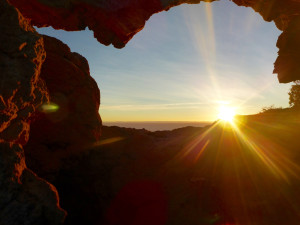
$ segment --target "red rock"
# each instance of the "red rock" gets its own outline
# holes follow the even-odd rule
[[[50,97],[50,106],[44,105],[40,108],[40,112],[35,114],[31,127],[30,138],[28,143],[25,147],[25,153],[39,159],[36,163],[40,164],[40,167],[44,167],[48,170],[59,168],[64,158],[70,157],[70,155],[84,151],[99,140],[101,132],[101,119],[99,114],[100,96],[100,92],[96,83],[89,73],[89,66],[87,60],[79,54],[70,52],[69,47],[57,39],[43,35],[47,56],[42,68],[41,75],[47,86]],[[54,107],[54,111],[44,110],[48,107]]]
[[[39,77],[40,73],[40,69],[45,57],[44,45],[42,37],[35,32],[34,28],[30,25],[29,20],[25,19],[15,8],[8,4],[6,0],[0,0],[0,31],[1,29],[0,41],[0,138],[0,224],[6,225],[27,224],[44,225],[46,220],[48,224],[58,225],[63,222],[65,215],[65,211],[60,208],[58,203],[59,201],[57,192],[54,186],[42,179],[38,177],[26,167],[24,153],[22,146],[28,141],[29,133],[29,119],[36,107],[46,101],[48,97],[43,81]]]
[[[30,2],[26,1],[14,0],[10,2],[22,11],[24,15],[32,20],[32,23],[39,27],[48,26],[52,26],[57,29],[74,30],[82,30],[87,27],[95,32],[94,34],[98,41],[106,45],[112,44],[116,47],[121,48],[139,31],[144,27],[146,20],[154,13],[162,10],[162,6],[160,0],[148,1],[149,0],[136,1],[132,0],[128,1],[83,1],[73,2],[59,1],[51,1],[45,2],[34,0]],[[36,12],[44,12],[41,14]]]
[[[201,2],[201,0],[151,0],[153,1],[143,0],[138,1],[132,0],[112,0],[108,1],[92,0],[72,0],[66,1],[38,0],[10,0],[26,17],[30,18],[33,24],[39,27],[48,26],[52,26],[57,29],[72,30],[82,30],[87,27],[94,31],[94,35],[100,43],[107,45],[112,44],[117,48],[121,48],[138,32],[143,29],[145,23],[153,14],[184,3],[188,3],[195,4]],[[295,40],[290,40],[295,37],[294,30],[300,27],[299,21],[300,11],[300,0],[233,0],[233,2],[240,6],[252,7],[257,12],[262,15],[263,19],[267,21],[274,21],[277,26],[280,30],[284,31],[283,36],[289,37],[289,41],[291,46],[283,50],[280,43],[278,44],[279,48],[279,56],[275,64],[274,73],[278,73],[278,78],[280,82],[290,82],[294,80],[300,79],[300,64],[298,64],[300,52],[299,48],[300,44]],[[203,0],[206,2],[211,2],[215,0]]]
[[[30,25],[28,20],[23,18],[14,8],[4,1],[1,3],[0,14],[0,27],[1,31],[0,42],[0,59],[1,63],[0,67],[1,71],[0,76],[1,83],[0,94],[0,117],[1,121],[0,128],[0,142],[11,142],[23,144],[27,143],[29,130],[28,123],[28,119],[34,110],[36,106],[47,100],[47,93],[43,85],[43,81],[39,77],[40,69],[45,57],[45,52],[43,46],[43,40]]]

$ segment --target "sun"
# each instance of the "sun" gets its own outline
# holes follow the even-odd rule
[[[235,109],[232,107],[222,105],[221,107],[220,105],[218,117],[221,120],[228,122],[233,122],[233,120],[236,114]]]

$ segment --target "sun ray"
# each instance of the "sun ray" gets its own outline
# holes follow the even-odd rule
[[[260,88],[256,91],[250,94],[249,97],[242,101],[238,106],[240,108],[244,106],[246,104],[251,100],[258,97],[260,94],[272,87],[273,83],[269,82],[267,83],[261,88]]]
[[[299,178],[300,167],[289,159],[284,155],[285,150],[281,147],[268,138],[263,136],[253,129],[246,125],[241,123],[240,124],[234,123],[236,124],[232,124],[234,130],[236,134],[238,139],[248,147],[264,164],[276,177],[281,178],[288,182],[289,182],[288,175],[292,175]]]
[[[212,87],[214,88],[214,92],[217,94],[217,98],[220,99],[221,95],[219,85],[218,83],[216,70],[214,69],[214,65],[216,61],[216,44],[214,24],[212,5],[207,3],[205,5],[205,18],[206,23],[203,23],[199,13],[196,14],[192,11],[184,11],[184,15],[186,20],[186,23],[194,40],[194,43],[197,48],[202,61],[204,61],[206,70],[211,81]]]
[[[211,127],[210,127],[199,136],[198,136],[189,143],[179,152],[175,158],[178,159],[182,159],[190,154],[191,152],[196,150],[197,151],[196,155],[197,161],[200,157],[204,152],[204,151],[207,147],[210,141],[210,134],[212,134],[214,129],[218,126],[218,125],[217,121],[215,124],[211,125]],[[200,147],[200,151],[199,149],[198,147]]]

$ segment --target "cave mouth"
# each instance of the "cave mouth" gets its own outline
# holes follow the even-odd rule
[[[44,35],[45,48],[47,56],[42,68],[41,77],[47,85],[51,101],[58,111],[41,116],[31,124],[30,139],[25,148],[27,164],[42,177],[49,171],[59,170],[70,155],[80,153],[102,143],[99,139],[101,135],[101,120],[99,115],[100,95],[97,82],[101,90],[101,102],[100,113],[105,125],[110,122],[116,122],[111,125],[139,128],[148,128],[154,131],[159,129],[163,130],[167,127],[175,128],[191,125],[202,127],[218,119],[220,105],[237,107],[236,114],[253,114],[259,112],[263,107],[274,104],[284,106],[288,105],[287,94],[289,85],[278,84],[276,78],[271,72],[273,68],[271,62],[275,60],[276,50],[275,43],[278,32],[273,23],[266,23],[250,8],[242,8],[227,2],[217,2],[197,5],[184,5],[156,15],[148,22],[145,29],[140,33],[122,50],[101,45],[91,36],[91,31],[74,32],[58,31],[48,28],[37,29],[40,33],[56,37],[62,41]],[[167,122],[162,125],[153,122]],[[138,123],[123,123],[133,121]],[[39,153],[45,151],[44,155]]]
[[[273,23],[267,23],[256,13],[251,8],[239,7],[232,3],[224,2],[203,3],[198,5],[182,5],[171,9],[167,12],[162,12],[151,17],[142,31],[128,43],[124,49],[120,50],[100,45],[92,36],[92,31],[71,32],[57,31],[47,28],[38,29],[41,33],[57,37],[69,45],[72,51],[78,52],[89,60],[91,75],[101,88],[101,102],[100,113],[105,124],[117,121],[213,121],[217,119],[219,103],[226,102],[236,106],[242,105],[239,109],[238,114],[251,114],[259,112],[262,107],[273,104],[286,107],[288,103],[287,95],[290,84],[278,84],[276,78],[272,73],[272,62],[275,61],[277,49],[275,45],[279,32]],[[187,115],[186,118],[180,117],[179,113]],[[253,97],[249,100],[249,92]],[[261,100],[262,95],[268,96]],[[227,79],[233,81],[228,83]]]
[[[6,41],[0,42],[2,65],[4,69],[2,83],[0,105],[2,122],[0,131],[1,159],[0,183],[5,187],[0,190],[1,201],[0,224],[17,224],[24,220],[29,224],[62,224],[66,214],[59,204],[58,191],[48,181],[58,187],[64,207],[68,204],[69,220],[70,224],[99,224],[99,208],[106,209],[115,195],[136,173],[143,172],[140,168],[148,168],[145,173],[148,178],[152,173],[148,166],[158,168],[174,156],[174,146],[179,152],[182,145],[173,145],[170,151],[164,151],[165,155],[158,154],[150,157],[138,148],[150,147],[148,152],[154,153],[157,143],[153,144],[155,138],[151,132],[139,131],[132,141],[113,142],[114,146],[103,151],[86,151],[94,146],[107,148],[99,139],[101,132],[101,119],[99,114],[100,96],[99,88],[90,75],[89,67],[86,59],[77,53],[71,52],[67,45],[54,38],[40,36],[32,28],[32,24],[39,27],[48,26],[69,31],[83,30],[88,27],[100,43],[118,48],[123,48],[132,37],[144,28],[145,22],[154,14],[184,3],[199,3],[201,0],[131,0],[123,1],[77,0],[63,1],[41,0],[2,0],[0,4],[1,39]],[[243,184],[246,189],[259,199],[251,204],[251,216],[261,216],[262,211],[266,213],[267,224],[295,224],[294,218],[299,218],[294,209],[283,211],[281,205],[288,206],[292,198],[297,207],[300,201],[294,193],[298,193],[299,187],[298,181],[292,188],[273,176],[268,181],[258,171],[254,173],[265,188],[262,192],[256,193],[256,186],[248,183],[249,178],[240,173],[246,167],[241,166],[240,170],[230,167],[228,174],[229,181],[213,187],[207,186],[201,197],[207,200],[210,210],[203,212],[203,220],[210,224],[223,215],[214,213],[219,209],[219,197],[226,196],[223,200],[225,213],[239,216],[243,224],[246,208],[239,208],[237,204],[226,206],[238,192],[234,188],[239,187],[240,183],[232,184],[233,173],[238,171],[242,177],[247,178]],[[143,69],[143,75],[130,81],[130,88],[124,91],[121,99],[113,95],[116,91],[113,87],[107,92],[103,90],[103,107],[109,99],[111,116],[120,106],[120,99],[127,107],[134,104],[125,98],[127,94],[137,97],[136,101],[142,109],[134,118],[139,118],[149,111],[149,105],[161,110],[170,107],[172,112],[181,104],[190,109],[197,108],[200,96],[218,101],[202,86],[205,82],[195,81],[192,73],[187,73],[192,67],[188,66],[182,71],[182,76],[176,76],[170,72],[167,77],[153,78],[150,73],[158,65],[147,62],[148,67]],[[278,76],[280,82],[289,82],[299,80],[300,72],[299,57],[300,15],[300,2],[293,0],[254,0],[250,1],[233,0],[237,5],[251,7],[267,21],[274,21],[279,30],[283,31],[276,44],[279,49],[274,71]],[[182,204],[169,203],[173,206],[179,206],[171,213],[174,224],[182,220],[198,218],[198,212],[189,217],[197,196],[199,184],[203,185],[203,177],[197,176],[187,180],[183,173],[181,179],[187,182],[185,186],[192,187],[183,193],[191,193],[186,204],[184,195]],[[177,75],[180,70],[177,66],[178,61],[187,63],[200,57],[187,57],[183,60],[176,61],[176,57],[181,56],[180,46],[173,42],[173,47],[168,50],[173,63],[170,67],[168,61],[158,60],[162,65],[162,72],[171,68],[175,69]],[[205,73],[212,84],[216,84],[211,49],[223,47],[209,43],[209,51],[204,51]],[[39,105],[45,103],[49,98],[58,102],[55,113],[46,115],[39,111]],[[290,135],[282,135],[282,130],[272,128],[270,132],[279,132],[271,137],[286,138],[286,143],[290,150],[300,149]],[[169,103],[161,96],[145,95],[146,90],[155,90],[162,87],[167,95],[177,96],[176,101]],[[179,166],[173,164],[170,168],[174,170],[170,180],[166,179],[166,185],[171,191],[180,184],[177,174]],[[150,182],[137,182],[137,187],[153,188],[154,192],[161,196],[160,186]],[[102,72],[108,68],[120,68],[117,61],[111,59],[99,68]],[[142,54],[131,67],[125,60],[126,71],[132,74],[143,59]],[[120,87],[129,79],[112,76],[118,72],[108,73]],[[152,57],[157,58],[168,42],[172,43],[171,38],[157,48]],[[234,159],[234,155],[227,151],[227,144],[220,158]],[[123,211],[116,207],[111,212],[112,224],[116,224],[114,214]],[[138,92],[132,91],[134,87],[138,87],[140,83],[149,85]],[[221,83],[229,86],[235,84],[233,79],[226,79]],[[135,45],[137,49],[153,48],[155,45]],[[271,200],[269,205],[265,207],[264,201],[259,201],[261,196]],[[299,159],[295,150],[287,153],[294,159]],[[122,115],[132,115],[132,111],[122,108]],[[112,50],[114,54],[125,55],[127,48],[122,51]],[[197,49],[183,40],[182,46]],[[212,23],[208,23],[208,35],[212,34]],[[105,75],[99,83],[107,87]],[[242,82],[255,86],[247,77]],[[165,113],[168,119],[173,119],[174,113]],[[127,195],[132,193],[130,186],[123,192]],[[134,207],[140,203],[138,198],[130,205]],[[185,88],[185,82],[190,83],[196,87]],[[124,134],[122,129],[114,128],[118,134]],[[154,97],[160,104],[150,104]],[[133,129],[129,129],[128,138],[132,137]],[[289,163],[285,169],[294,172]],[[192,91],[194,98],[185,99]],[[187,205],[186,214],[179,214]],[[176,81],[168,88],[163,85]],[[211,205],[210,197],[214,199],[216,204]],[[144,160],[136,160],[138,153]],[[270,213],[269,206],[277,209]],[[235,222],[229,219],[222,224]],[[121,195],[121,202],[128,202]],[[177,199],[178,190],[172,199]],[[141,145],[135,145],[136,141],[141,141]],[[283,156],[281,150],[276,156]],[[162,174],[156,170],[160,179]],[[231,55],[227,52],[225,59]],[[210,3],[214,0],[203,0]],[[192,65],[197,66],[200,60]],[[172,37],[180,38],[180,34]],[[125,150],[133,150],[129,154]],[[225,211],[233,209],[237,212]],[[103,62],[108,58],[104,55]],[[216,40],[221,35],[215,35]],[[182,218],[177,220],[177,214]],[[219,69],[223,67],[217,63]],[[164,31],[171,28],[167,26]],[[251,202],[252,196],[248,195]],[[159,25],[165,25],[159,21]],[[131,163],[134,159],[136,164]]]

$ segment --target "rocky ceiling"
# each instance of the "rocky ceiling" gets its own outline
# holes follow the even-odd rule
[[[101,44],[108,45],[112,44],[117,48],[121,48],[138,32],[144,27],[145,23],[153,14],[184,3],[195,4],[202,2],[199,0],[9,0],[13,5],[20,10],[23,15],[31,20],[32,24],[40,27],[51,26],[57,29],[63,29],[69,31],[82,30],[88,28],[94,31],[94,35]],[[252,7],[257,12],[267,21],[274,21],[279,30],[283,31],[278,40],[277,45],[279,49],[279,55],[275,63],[274,73],[277,73],[279,81],[285,83],[300,79],[300,42],[298,41],[300,37],[300,0],[231,0],[236,4],[240,6]],[[217,0],[202,0],[203,2],[212,2]]]

